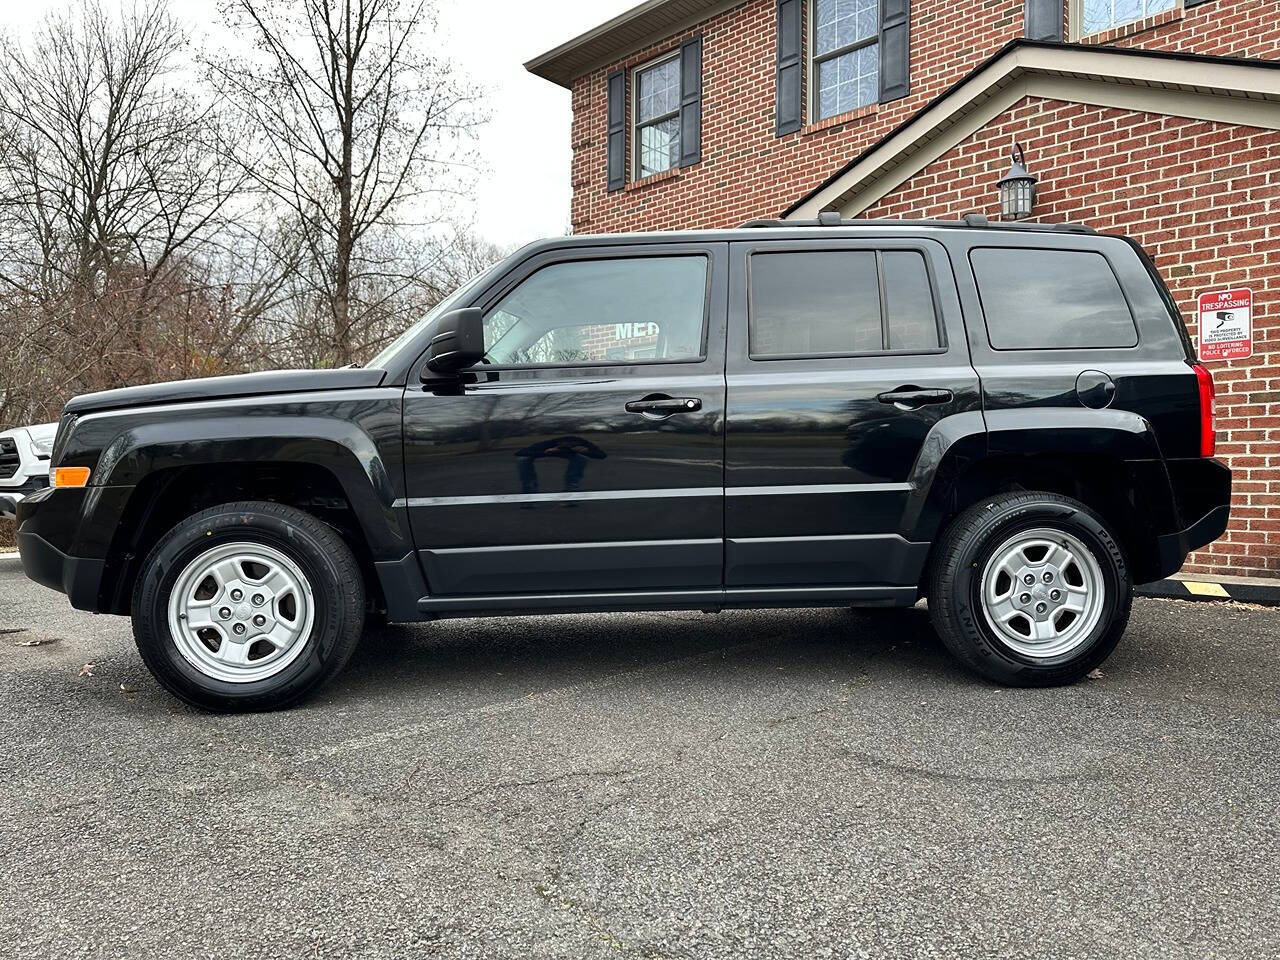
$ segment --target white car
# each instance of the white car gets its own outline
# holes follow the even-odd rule
[[[48,486],[50,462],[57,426],[57,422],[16,428],[0,433],[0,517],[15,518],[17,503],[26,496]]]

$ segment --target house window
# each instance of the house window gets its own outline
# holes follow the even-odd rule
[[[877,102],[879,98],[879,0],[812,0],[810,11],[812,27],[812,63],[811,67],[812,119],[816,122]]]
[[[1132,22],[1144,19],[1159,13],[1175,9],[1177,0],[1080,0],[1080,36],[1090,36]]]
[[[658,62],[636,68],[633,74],[634,103],[633,107],[634,127],[633,135],[635,180],[641,179],[678,167],[680,163],[680,125],[681,81],[680,56],[676,53]]]

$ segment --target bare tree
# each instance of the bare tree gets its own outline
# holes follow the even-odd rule
[[[244,170],[208,148],[219,136],[217,114],[188,91],[177,72],[187,42],[184,32],[162,3],[136,6],[117,16],[107,14],[96,0],[85,0],[78,6],[44,19],[27,43],[11,40],[0,47],[0,126],[5,134],[0,159],[0,303],[7,329],[15,332],[3,359],[8,386],[0,400],[0,420],[47,411],[68,393],[156,375],[157,341],[175,336],[207,292],[191,288],[207,279],[195,265],[202,246],[211,241],[225,208],[245,180]]]
[[[239,108],[255,136],[227,145],[256,185],[291,215],[309,263],[294,277],[296,321],[313,324],[313,361],[339,366],[361,358],[369,343],[377,341],[393,295],[421,283],[419,258],[405,254],[416,242],[410,231],[440,219],[443,200],[465,186],[470,163],[470,136],[480,119],[475,97],[448,60],[432,57],[421,44],[430,16],[424,0],[224,0],[223,15],[234,32],[254,39],[256,54],[251,59],[213,59],[208,67],[226,102]]]

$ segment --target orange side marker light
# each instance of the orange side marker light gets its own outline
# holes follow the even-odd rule
[[[90,467],[56,467],[53,472],[53,487],[58,488],[78,488],[86,486],[90,476]]]

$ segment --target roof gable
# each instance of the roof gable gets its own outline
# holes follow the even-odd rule
[[[1280,61],[1217,57],[1126,48],[1082,46],[1015,39],[783,212],[784,219],[813,219],[821,210],[838,210],[848,217],[861,212],[1022,98],[1033,95],[1243,124],[1268,129],[1280,129]]]

